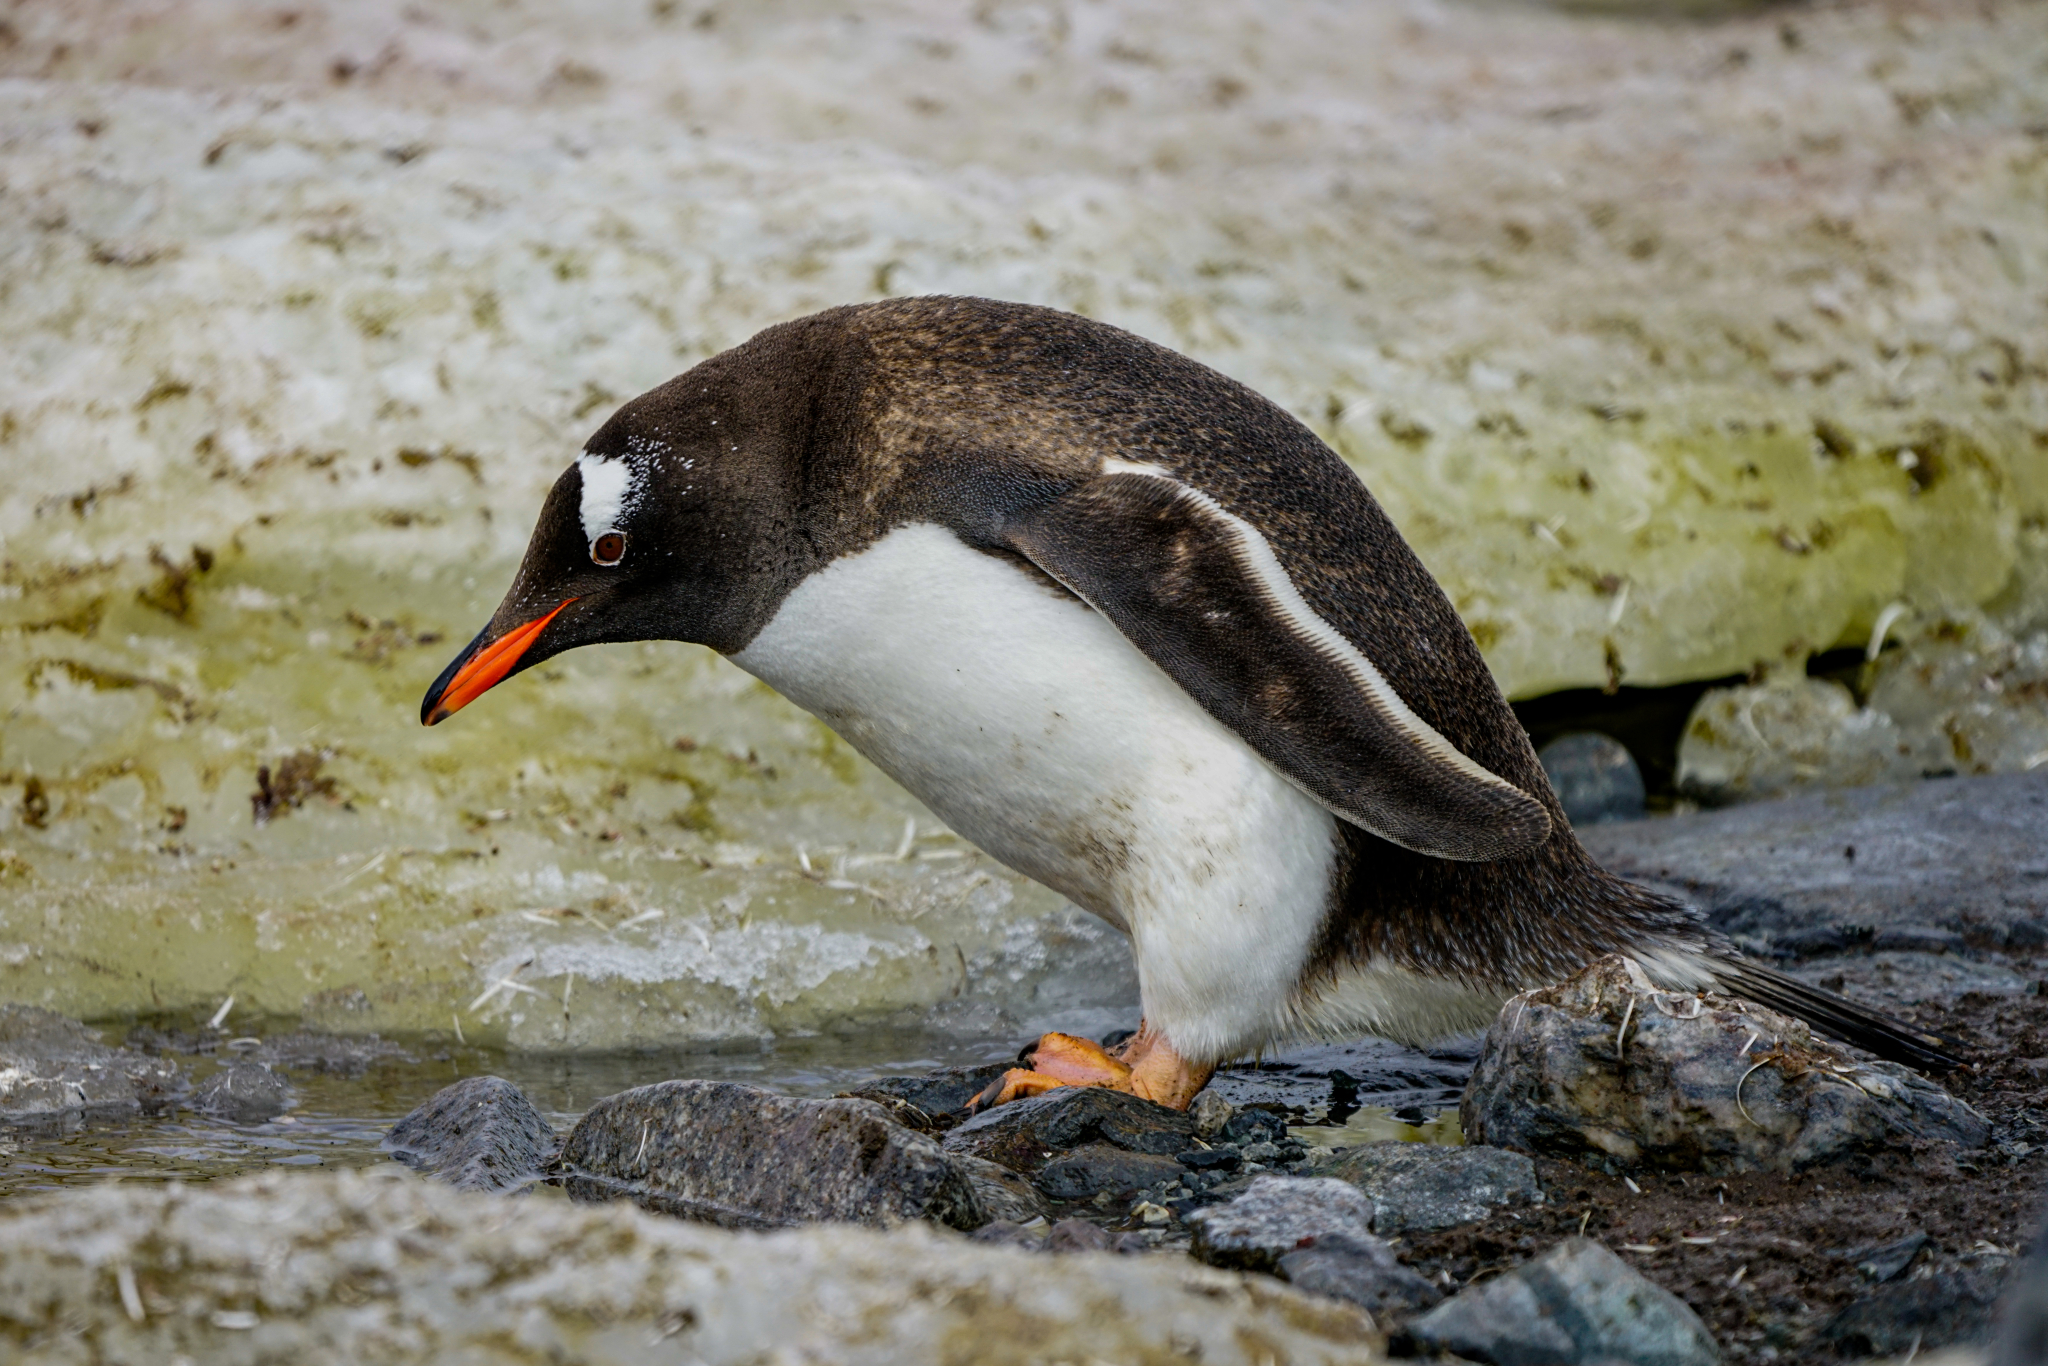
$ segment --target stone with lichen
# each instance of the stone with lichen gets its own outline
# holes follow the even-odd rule
[[[1610,954],[1558,985],[1519,994],[1507,1003],[1491,1026],[1459,1113],[1466,1140],[1618,1170],[1643,1167],[1717,1174],[1739,1171],[1794,1171],[1909,1140],[1946,1140],[1974,1149],[1987,1140],[1986,1120],[1934,1083],[1896,1064],[1858,1060],[1788,1016],[1719,993],[1659,991],[1632,959]]]

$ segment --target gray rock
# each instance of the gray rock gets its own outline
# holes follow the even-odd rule
[[[1929,1243],[1929,1236],[1923,1231],[1917,1231],[1902,1238],[1882,1244],[1849,1250],[1842,1254],[1843,1259],[1856,1265],[1857,1269],[1872,1281],[1885,1282],[1895,1279],[1910,1265],[1921,1249]]]
[[[1999,1287],[1995,1277],[1978,1271],[1953,1271],[1884,1285],[1835,1314],[1822,1331],[1822,1337],[1846,1357],[1885,1357],[1955,1345],[1989,1341]]]
[[[292,1088],[286,1079],[261,1063],[237,1062],[224,1067],[203,1081],[196,1089],[192,1098],[192,1107],[203,1113],[237,1123],[254,1124],[271,1120],[290,1108],[294,1098]]]
[[[1423,1051],[1376,1038],[1345,1043],[1300,1045],[1269,1054],[1255,1064],[1241,1064],[1220,1069],[1203,1092],[1237,1108],[1262,1107],[1315,1116],[1318,1123],[1341,1124],[1362,1106],[1409,1107],[1442,1107],[1455,1105],[1476,1058],[1476,1040],[1455,1040]]]
[[[943,1143],[948,1151],[968,1153],[1032,1175],[1055,1156],[1095,1139],[1126,1151],[1169,1157],[1193,1147],[1193,1123],[1187,1115],[1134,1096],[1098,1087],[1063,1087],[985,1111],[948,1133]]]
[[[83,1115],[108,1115],[166,1108],[184,1092],[186,1084],[175,1062],[105,1045],[99,1033],[69,1018],[32,1005],[0,1005],[0,1120],[20,1122]]]
[[[1367,1309],[1385,1329],[1439,1303],[1443,1296],[1434,1286],[1398,1261],[1391,1248],[1379,1238],[1330,1234],[1312,1239],[1308,1244],[1278,1258],[1277,1273],[1295,1287],[1309,1293],[1351,1302]]]
[[[460,1193],[387,1166],[366,1171],[296,1171],[194,1185],[120,1182],[0,1203],[0,1358],[53,1365],[94,1360],[343,1366],[367,1362],[580,1363],[584,1366],[743,1366],[799,1361],[848,1366],[949,1361],[1182,1362],[1198,1342],[1204,1366],[1371,1366],[1384,1360],[1373,1325],[1355,1307],[1308,1297],[1272,1279],[1211,1271],[1181,1257],[1041,1256],[914,1225],[879,1231],[840,1224],[750,1236],[648,1215],[626,1204],[595,1206]],[[133,1318],[118,1288],[135,1288]]]
[[[1610,821],[1636,819],[1645,813],[1646,787],[1640,770],[1629,750],[1617,740],[1598,732],[1578,732],[1557,737],[1541,749],[1538,758],[1574,829]]]
[[[2048,1360],[2048,1225],[2035,1234],[2031,1252],[2017,1269],[2008,1288],[2003,1313],[2003,1324],[1990,1366],[2039,1366]]]
[[[1769,939],[1806,931],[1841,930],[1864,938],[1890,927],[1950,931],[1976,946],[2040,947],[2048,938],[2048,773],[1963,778],[1822,792],[1655,820],[1609,824],[1586,830],[1582,840],[1602,865],[1631,878],[1664,884],[1696,900],[1725,933]]]
[[[1312,1173],[1351,1182],[1371,1198],[1375,1208],[1374,1231],[1383,1236],[1448,1228],[1485,1219],[1498,1207],[1540,1203],[1544,1196],[1529,1156],[1482,1145],[1455,1147],[1418,1143],[1381,1142],[1348,1149]]]
[[[1657,991],[1634,961],[1608,955],[1564,983],[1511,998],[1491,1027],[1459,1114],[1468,1141],[1583,1161],[1612,1170],[1643,1166],[1710,1172],[1793,1171],[1910,1140],[1947,1140],[1973,1149],[1986,1143],[1989,1126],[1974,1110],[1926,1079],[1893,1064],[1857,1062],[1789,1017],[1732,997]]]
[[[1150,1246],[1142,1236],[1129,1232],[1113,1233],[1085,1220],[1070,1218],[1054,1223],[1047,1232],[1042,1245],[1044,1251],[1055,1253],[1086,1252],[1108,1252],[1119,1255],[1137,1255],[1150,1251]]]
[[[558,1164],[572,1200],[593,1201],[629,1198],[646,1209],[733,1228],[764,1229],[822,1220],[882,1226],[919,1218],[969,1230],[995,1217],[1016,1218],[1018,1211],[1010,1200],[993,1209],[983,1194],[985,1171],[957,1161],[930,1138],[895,1123],[878,1103],[858,1099],[800,1100],[729,1082],[671,1081],[632,1090],[600,1101],[581,1118],[564,1143]]]
[[[361,1076],[373,1066],[386,1062],[410,1062],[415,1060],[402,1047],[375,1035],[347,1036],[303,1032],[266,1037],[246,1056],[251,1060],[289,1071],[309,1072],[351,1077]]]
[[[394,1125],[381,1144],[383,1150],[405,1165],[464,1190],[502,1192],[529,1189],[554,1156],[557,1144],[552,1126],[520,1089],[499,1077],[489,1076],[465,1079],[441,1090]]]
[[[1373,1203],[1353,1185],[1332,1179],[1260,1176],[1236,1200],[1187,1213],[1184,1221],[1194,1233],[1190,1250],[1197,1259],[1216,1266],[1270,1272],[1276,1270],[1281,1258],[1314,1240],[1335,1235],[1363,1241],[1371,1238]]]
[[[1044,1199],[1026,1178],[998,1164],[964,1153],[947,1153],[947,1161],[967,1181],[973,1192],[977,1218],[998,1219],[1022,1223],[1049,1218],[1049,1209]]]
[[[845,1094],[854,1098],[867,1099],[882,1105],[900,1122],[922,1132],[940,1132],[957,1122],[966,1104],[1015,1063],[998,1063],[969,1068],[955,1068],[918,1076],[884,1078],[866,1083]]]
[[[1235,1107],[1218,1092],[1205,1089],[1197,1095],[1187,1112],[1192,1123],[1195,1136],[1207,1140],[1218,1135],[1235,1113]]]
[[[1713,1366],[1721,1360],[1719,1349],[1698,1317],[1683,1301],[1647,1280],[1594,1240],[1573,1237],[1525,1265],[1467,1289],[1411,1322],[1409,1334],[1424,1347],[1499,1366],[1576,1366],[1580,1363],[1623,1362],[1636,1366]]]
[[[1084,1144],[1044,1164],[1033,1178],[1033,1185],[1050,1199],[1069,1202],[1089,1199],[1102,1192],[1124,1197],[1182,1177],[1186,1169],[1176,1159],[1147,1153],[1134,1153],[1099,1142]]]

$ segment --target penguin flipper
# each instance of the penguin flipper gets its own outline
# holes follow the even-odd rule
[[[1412,711],[1360,650],[1306,604],[1258,529],[1161,469],[1110,462],[1104,474],[1013,517],[1002,527],[1001,539],[1098,611],[1210,714],[1331,812],[1382,838],[1425,855],[1464,861],[1492,860],[1528,851],[1548,838],[1552,825],[1544,804],[1468,758]]]

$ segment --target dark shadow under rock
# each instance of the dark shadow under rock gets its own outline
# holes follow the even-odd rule
[[[194,1109],[214,1117],[244,1124],[264,1123],[285,1112],[293,1103],[294,1093],[287,1080],[260,1063],[237,1062],[224,1067],[206,1079],[196,1088],[191,1102]]]
[[[1641,818],[1645,811],[1646,791],[1643,775],[1628,748],[1614,738],[1598,732],[1582,731],[1563,735],[1542,746],[1538,759],[1573,828],[1583,828],[1611,821]]]
[[[558,1167],[572,1199],[588,1202],[629,1198],[646,1209],[733,1228],[764,1229],[820,1221],[841,1221],[879,1226],[920,1218],[968,1230],[998,1217],[1016,1220],[1029,1200],[1007,1184],[1012,1179],[957,1160],[930,1138],[896,1123],[879,1104],[861,1099],[800,1100],[730,1082],[671,1081],[632,1090],[600,1101],[582,1117],[563,1145]]]
[[[1721,1351],[1701,1321],[1683,1301],[1647,1280],[1596,1241],[1573,1237],[1533,1261],[1469,1288],[1410,1323],[1409,1334],[1423,1348],[1502,1366],[1554,1366],[1615,1361],[1641,1366],[1718,1366]]]
[[[1497,1208],[1541,1203],[1544,1197],[1531,1159],[1523,1154],[1481,1145],[1454,1147],[1432,1144],[1384,1142],[1349,1149],[1314,1169],[1312,1175],[1334,1177],[1358,1186],[1375,1204],[1374,1232],[1384,1237],[1407,1232],[1428,1232],[1484,1220]]]
[[[1333,1234],[1316,1237],[1278,1259],[1277,1274],[1305,1292],[1355,1303],[1371,1312],[1384,1330],[1440,1303],[1442,1294],[1412,1270],[1401,1264],[1390,1247],[1380,1238]]]
[[[184,1093],[187,1083],[174,1062],[102,1043],[100,1033],[64,1016],[31,1005],[0,1005],[0,1121],[33,1122],[80,1115],[109,1115],[167,1108]]]
[[[394,1125],[381,1145],[396,1161],[461,1189],[494,1192],[524,1190],[537,1181],[554,1156],[556,1140],[552,1126],[520,1089],[503,1079],[490,1076],[469,1078],[441,1090]]]
[[[1715,994],[1659,991],[1632,960],[1609,955],[1565,982],[1510,999],[1486,1035],[1484,1051],[1459,1113],[1467,1141],[1580,1161],[1609,1171],[1645,1167],[1719,1174],[1740,1171],[1794,1171],[1911,1141],[1948,1141],[1970,1149],[1984,1146],[1989,1132],[1983,1117],[1932,1082],[1893,1063],[1860,1062],[1814,1037],[1803,1023],[1748,1002]]]
[[[1190,1212],[1184,1219],[1194,1235],[1190,1251],[1197,1259],[1222,1268],[1274,1272],[1283,1257],[1315,1240],[1335,1235],[1370,1244],[1373,1202],[1348,1183],[1329,1179],[1262,1176],[1252,1181],[1244,1193],[1229,1202]]]
[[[1135,1096],[1098,1087],[1063,1087],[987,1110],[951,1131],[943,1141],[947,1150],[968,1153],[1032,1175],[1055,1157],[1092,1140],[1126,1151],[1169,1158],[1194,1146],[1193,1123],[1187,1115]]]

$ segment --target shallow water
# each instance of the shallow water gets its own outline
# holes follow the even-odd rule
[[[634,1086],[680,1078],[736,1080],[799,1096],[829,1096],[871,1078],[997,1060],[1014,1052],[1014,1042],[937,1040],[916,1037],[792,1041],[764,1051],[549,1056],[478,1047],[410,1049],[410,1060],[387,1058],[355,1076],[282,1068],[297,1092],[296,1104],[277,1121],[240,1125],[181,1107],[170,1115],[71,1120],[65,1123],[0,1128],[0,1198],[111,1179],[205,1181],[279,1165],[359,1167],[389,1161],[377,1145],[394,1122],[443,1087],[467,1076],[499,1075],[521,1087],[561,1131],[596,1100]],[[214,1058],[179,1058],[195,1086],[218,1068]]]
[[[521,1087],[561,1133],[598,1099],[632,1087],[673,1079],[733,1080],[796,1096],[828,1097],[880,1076],[907,1075],[1007,1059],[1018,1049],[1014,1038],[950,1038],[908,1031],[856,1037],[789,1040],[764,1049],[588,1055],[545,1055],[485,1047],[412,1046],[406,1056],[382,1059],[354,1075],[280,1067],[297,1092],[294,1105],[274,1122],[243,1124],[209,1117],[182,1105],[171,1114],[82,1119],[0,1128],[0,1199],[109,1180],[210,1181],[276,1166],[364,1167],[390,1160],[378,1146],[393,1123],[440,1089],[466,1076],[498,1075]],[[1411,1094],[1404,1105],[1346,1108],[1334,1124],[1298,1126],[1295,1133],[1310,1144],[1336,1148],[1377,1141],[1460,1143],[1455,1108],[1424,1107],[1420,1124]],[[1288,1064],[1276,1057],[1262,1068],[1240,1067],[1225,1074],[1233,1089],[1280,1082]],[[195,1087],[222,1064],[216,1056],[178,1056]]]

